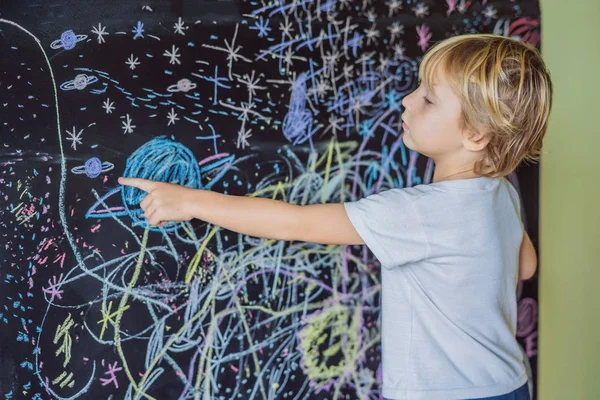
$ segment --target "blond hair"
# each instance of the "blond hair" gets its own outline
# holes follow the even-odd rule
[[[461,127],[469,132],[478,131],[490,136],[490,140],[484,150],[485,154],[475,165],[474,171],[481,176],[496,177],[508,175],[524,160],[536,162],[541,154],[542,141],[546,131],[551,108],[553,87],[549,72],[538,50],[527,43],[498,35],[488,34],[468,34],[453,37],[442,41],[433,46],[424,56],[419,69],[419,79],[424,81],[427,88],[432,89],[434,74],[438,65],[442,67],[455,95],[460,98],[462,109]]]

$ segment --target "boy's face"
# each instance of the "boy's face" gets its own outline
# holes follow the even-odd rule
[[[433,91],[429,93],[423,83],[414,91],[402,100],[402,104],[405,110],[402,116],[404,132],[403,140],[407,147],[437,161],[439,159],[457,154],[463,148],[463,136],[460,128],[461,108],[460,100],[452,91],[443,73],[436,72],[433,81]]]

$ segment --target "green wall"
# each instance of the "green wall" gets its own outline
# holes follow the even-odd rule
[[[600,399],[600,127],[600,0],[578,0],[571,2],[560,0],[541,0],[542,53],[550,70],[555,86],[553,108],[540,167],[540,262],[538,366],[539,400]]]

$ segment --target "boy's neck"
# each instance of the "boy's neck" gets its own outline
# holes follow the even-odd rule
[[[467,179],[471,179],[480,177],[481,175],[476,174],[474,171],[474,164],[469,165],[455,166],[449,166],[441,165],[435,162],[435,167],[433,179],[432,183],[440,182],[448,180]]]

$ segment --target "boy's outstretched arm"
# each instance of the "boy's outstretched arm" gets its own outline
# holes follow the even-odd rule
[[[206,190],[197,190],[178,185],[135,178],[119,178],[119,184],[136,187],[149,193],[140,204],[150,224],[160,226],[169,221],[182,221],[197,218],[233,231],[257,237],[280,240],[293,240],[325,244],[364,244],[348,218],[343,204],[339,203],[299,206],[277,200],[228,195]]]

